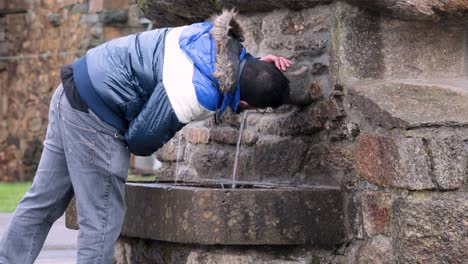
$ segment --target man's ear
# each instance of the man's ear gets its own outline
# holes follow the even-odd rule
[[[245,101],[241,101],[243,100],[239,101],[239,106],[245,109],[245,108],[249,108],[251,106]]]

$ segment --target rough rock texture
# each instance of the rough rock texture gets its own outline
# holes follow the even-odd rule
[[[126,202],[130,205],[127,209],[125,222],[121,233],[125,236],[180,243],[211,245],[219,244],[224,245],[285,245],[306,244],[329,248],[344,241],[343,197],[339,190],[335,189],[301,188],[269,188],[225,189],[214,186],[210,188],[204,187],[176,186],[165,184],[128,184],[126,190]],[[67,222],[67,227],[76,227],[76,212],[69,211]]]
[[[349,79],[373,78],[378,79],[409,79],[460,78],[465,76],[464,55],[464,43],[465,21],[458,19],[436,21],[405,21],[372,13],[364,9],[341,4],[337,4],[334,11],[336,22],[333,32],[332,41],[332,46],[336,53],[333,68],[338,73],[337,78],[344,82]]]
[[[35,1],[29,0],[7,1],[1,0],[7,10],[28,10],[24,13],[0,15],[0,56],[10,56],[5,60],[0,60],[0,181],[8,181],[29,180],[33,178],[42,150],[42,143],[47,124],[47,115],[49,100],[60,81],[60,66],[72,62],[90,48],[108,40],[137,31],[145,30],[138,20],[141,15],[135,4],[131,5],[129,0],[116,1],[104,0],[66,0]]]
[[[349,246],[346,251],[343,257],[339,256],[337,261],[333,263],[347,264],[345,263],[370,264],[391,264],[395,263],[395,259],[394,254],[392,249],[391,240],[387,237],[379,235],[372,238],[366,241],[358,241]]]
[[[430,189],[434,188],[449,189],[459,188],[463,185],[466,173],[466,163],[467,161],[462,142],[459,138],[453,137],[440,139],[436,138],[397,138],[377,135],[361,134],[358,139],[356,150],[356,173],[360,176],[377,185],[413,189]]]
[[[271,53],[294,59],[295,65],[287,74],[291,80],[293,101],[298,105],[250,112],[245,119],[228,112],[216,120],[210,119],[188,125],[156,154],[164,165],[159,172],[160,179],[193,181],[209,184],[220,181],[231,184],[236,145],[241,122],[246,122],[241,143],[236,177],[240,182],[296,186],[337,191],[342,199],[342,211],[333,212],[333,206],[320,206],[328,215],[297,236],[298,241],[307,234],[339,235],[339,244],[322,246],[320,250],[313,246],[209,246],[162,242],[148,239],[120,237],[116,247],[116,263],[322,263],[345,264],[384,263],[466,263],[467,223],[468,138],[466,27],[466,1],[363,0],[335,1],[220,1],[140,0],[139,3],[158,25],[179,25],[206,19],[210,14],[223,8],[236,6],[242,12],[238,19],[246,30],[245,46],[255,57]],[[192,232],[191,241],[205,241],[215,237],[217,227],[210,222],[214,216],[221,216],[232,240],[248,236],[250,231],[240,229],[279,212],[286,200],[272,206],[259,190],[248,189],[249,195],[231,196],[233,206],[229,209],[223,207],[221,195],[201,191],[175,199],[175,192],[156,197],[158,192],[136,191],[128,201],[129,213],[126,224],[139,232],[133,233],[124,228],[124,234],[146,238],[165,231],[179,234]],[[245,214],[255,204],[263,204],[264,213],[252,216]],[[306,202],[312,207],[325,204],[322,197],[312,197]],[[304,219],[294,217],[297,207],[292,206],[283,218],[293,217],[298,223]],[[50,21],[57,25],[65,21],[61,16],[50,16]],[[187,208],[190,219],[178,213],[177,208]],[[167,224],[147,219],[174,219]],[[116,19],[125,19],[121,14],[115,13]],[[266,229],[276,222],[261,225]],[[329,226],[336,226],[336,231],[329,231]],[[16,155],[13,148],[7,155]],[[192,230],[199,230],[197,238]],[[149,220],[149,226],[140,224]]]
[[[221,248],[218,246],[204,246],[177,244],[146,240],[146,241],[124,237],[120,237],[116,244],[114,263],[119,264],[142,263],[175,264],[189,263],[192,264],[212,264],[216,263],[229,264],[237,264],[241,263],[246,264],[311,264],[328,263],[333,259],[332,255],[325,251],[317,250],[309,250],[305,248],[297,248],[280,246],[274,247],[270,246],[256,247],[247,247],[247,246],[227,248]]]
[[[444,193],[416,193],[403,200],[395,204],[396,218],[394,233],[394,241],[399,263],[465,263],[468,258],[468,253],[466,249],[468,248],[468,196],[466,192]]]
[[[295,10],[315,7],[320,4],[325,4],[333,2],[335,0],[309,0],[305,1],[271,0],[263,0],[254,2],[245,0],[239,1],[226,0],[212,1],[203,1],[199,2],[182,0],[171,1],[165,0],[137,0],[138,5],[145,11],[146,16],[163,25],[181,24],[203,20],[210,16],[213,12],[218,12],[223,8],[235,8],[242,12],[265,12],[280,9],[291,9]],[[429,20],[436,20],[445,15],[461,16],[467,13],[468,7],[468,3],[464,0],[422,0],[418,1],[410,0],[381,0],[377,1],[367,0],[343,0],[358,6],[367,7],[385,13],[390,13],[394,16],[406,19]]]
[[[468,80],[460,80],[456,81],[442,81],[435,80],[430,83],[421,81],[359,81],[348,85],[349,91],[351,95],[351,103],[359,106],[363,112],[372,122],[385,128],[410,128],[426,126],[463,126],[468,124],[468,88]]]

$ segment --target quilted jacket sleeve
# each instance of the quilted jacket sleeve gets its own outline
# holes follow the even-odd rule
[[[171,105],[164,88],[162,82],[158,83],[151,96],[146,103],[142,110],[137,117],[132,120],[125,136],[129,149],[134,154],[140,156],[147,156],[152,154],[156,151],[172,138],[176,132],[180,130],[183,126],[179,121]]]

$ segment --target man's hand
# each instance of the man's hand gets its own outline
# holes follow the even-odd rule
[[[282,71],[284,71],[293,64],[293,62],[283,57],[279,57],[271,54],[261,58],[260,60],[268,62],[273,63],[277,66],[276,67]]]

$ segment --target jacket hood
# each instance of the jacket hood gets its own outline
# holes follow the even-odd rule
[[[237,12],[230,10],[225,10],[220,14],[212,17],[211,21],[193,24],[187,27],[182,33],[179,40],[179,45],[191,59],[200,71],[217,84],[219,91],[223,94],[235,91],[237,82],[240,56],[243,51],[246,52],[241,43],[244,39],[243,30],[235,19]]]
[[[220,91],[224,94],[235,91],[238,79],[239,63],[239,56],[242,52],[242,46],[240,42],[244,42],[244,31],[236,20],[237,12],[233,10],[225,10],[219,15],[213,16],[211,19],[213,26],[209,33],[214,41],[216,46],[215,61],[216,70],[212,75],[218,80]]]

